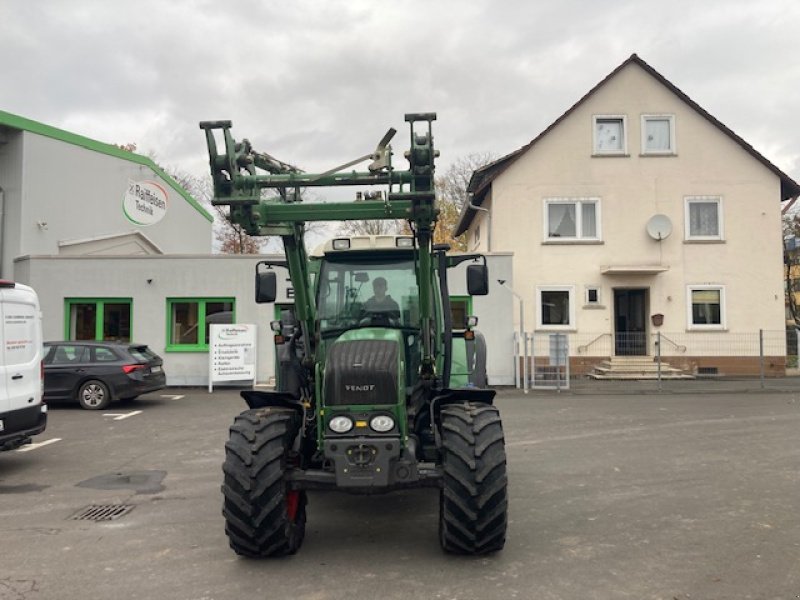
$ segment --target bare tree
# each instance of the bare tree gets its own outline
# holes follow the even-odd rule
[[[212,206],[213,190],[210,176],[198,177],[174,168],[165,169],[170,176],[193,197],[214,215],[214,236],[217,243],[216,248],[219,253],[226,254],[261,254],[264,245],[264,241],[247,234],[241,226],[228,220],[228,209],[220,206]]]
[[[472,153],[456,159],[443,174],[435,178],[436,189],[440,214],[434,234],[434,243],[448,243],[453,250],[466,250],[466,241],[465,236],[453,237],[453,232],[458,222],[462,208],[467,200],[467,187],[474,171],[494,160],[494,155],[487,152],[482,153]]]
[[[457,224],[463,206],[467,199],[467,187],[474,171],[492,161],[495,156],[490,153],[472,153],[457,159],[442,175],[435,177],[434,183],[438,201],[439,215],[434,233],[434,244],[449,244],[453,250],[466,250],[466,239],[462,236],[455,238],[452,234]],[[337,229],[340,235],[362,235],[407,234],[411,232],[408,222],[393,220],[364,220],[346,222]]]
[[[795,327],[800,328],[800,308],[798,304],[798,295],[800,295],[800,247],[796,246],[800,237],[800,222],[797,212],[791,213],[787,212],[783,217],[784,259],[784,271],[786,295],[786,301],[791,317],[795,323]]]
[[[346,221],[340,224],[338,228],[338,233],[342,235],[352,236],[359,235],[383,235],[398,234],[402,232],[403,222],[395,220],[361,220],[359,221]]]

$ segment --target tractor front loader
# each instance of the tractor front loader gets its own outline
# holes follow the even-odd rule
[[[410,128],[409,169],[400,171],[392,165],[391,129],[371,153],[325,173],[311,174],[255,150],[247,140],[234,141],[229,121],[203,122],[215,192],[214,205],[228,205],[230,218],[252,236],[281,236],[286,260],[260,262],[256,269],[256,302],[271,303],[277,299],[277,271],[288,269],[294,293],[294,307],[273,324],[278,362],[275,391],[241,393],[250,408],[235,418],[225,450],[223,494],[226,531],[233,551],[250,558],[294,554],[303,543],[308,490],[324,489],[367,495],[414,487],[440,488],[439,538],[444,551],[472,555],[496,552],[504,547],[507,522],[507,473],[503,430],[493,391],[486,388],[486,345],[471,316],[466,323],[452,323],[447,271],[465,262],[468,294],[483,295],[489,291],[486,258],[479,255],[447,255],[448,247],[432,244],[438,212],[434,190],[435,151],[432,130],[435,113],[405,115]],[[313,253],[306,250],[303,226],[310,221],[400,219],[409,223],[409,235],[339,237],[328,242]],[[353,202],[305,203],[300,192],[306,187],[381,186],[380,192],[359,193]],[[366,160],[371,161],[366,171],[344,170]],[[274,190],[272,197],[262,198],[264,189]]]

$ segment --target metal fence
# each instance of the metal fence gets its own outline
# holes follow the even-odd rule
[[[520,389],[570,389],[572,379],[654,380],[659,388],[667,380],[715,380],[743,378],[759,381],[762,389],[767,381],[798,375],[798,348],[800,341],[797,328],[781,331],[762,330],[744,333],[732,333],[721,331],[696,331],[641,333],[526,333],[513,335],[515,386]]]

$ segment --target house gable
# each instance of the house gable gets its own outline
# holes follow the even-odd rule
[[[475,171],[472,176],[468,188],[473,197],[472,205],[481,206],[494,181],[532,148],[540,149],[543,141],[557,128],[577,113],[610,86],[611,82],[615,80],[630,67],[637,67],[682,104],[686,106],[707,124],[743,150],[760,165],[765,167],[779,179],[780,185],[779,198],[783,200],[800,195],[800,185],[768,160],[743,139],[701,107],[683,92],[635,54],[633,54],[534,139],[521,148]],[[458,236],[467,231],[476,215],[476,209],[464,204],[453,235]],[[641,91],[653,90],[653,86],[646,86],[636,90],[637,97]],[[610,114],[615,112],[614,106],[605,106],[604,113]],[[639,131],[638,124],[628,122],[629,129]],[[638,139],[630,139],[629,143],[638,148]],[[619,112],[624,112],[628,107],[620,107]],[[631,117],[638,118],[639,114]]]

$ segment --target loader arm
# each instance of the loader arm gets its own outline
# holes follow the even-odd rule
[[[410,130],[410,149],[404,154],[409,162],[409,170],[395,170],[391,163],[391,146],[387,143],[393,134],[392,130],[380,141],[375,152],[364,156],[362,160],[373,159],[370,170],[364,172],[331,170],[318,174],[304,172],[267,154],[255,152],[247,139],[237,143],[231,135],[231,121],[211,121],[199,123],[205,132],[214,191],[213,206],[227,205],[230,210],[228,218],[253,236],[280,236],[283,242],[291,280],[294,289],[297,318],[302,323],[307,367],[315,362],[314,329],[316,316],[304,239],[304,223],[319,221],[384,220],[400,219],[408,221],[414,233],[418,265],[417,271],[422,352],[420,377],[431,382],[436,376],[436,356],[432,337],[434,328],[433,296],[434,276],[432,238],[438,216],[434,188],[434,161],[439,152],[434,149],[432,130],[435,113],[405,114]],[[384,199],[346,202],[307,203],[302,200],[301,190],[306,187],[369,186],[388,186]],[[264,200],[260,192],[265,189],[276,190],[278,195]],[[222,138],[224,151],[218,148],[215,135],[218,131]],[[269,173],[260,175],[257,168]],[[351,160],[345,167],[354,166]]]

